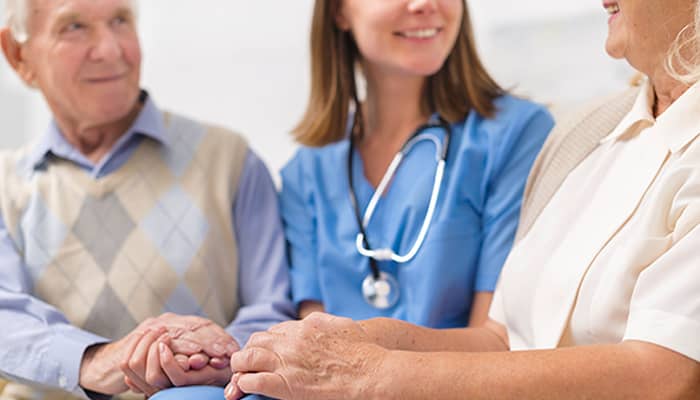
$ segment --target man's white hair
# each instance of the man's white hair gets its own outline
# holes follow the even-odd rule
[[[27,24],[28,9],[30,0],[5,0],[5,8],[4,12],[6,26],[9,28],[14,38],[19,42],[24,42],[28,39]]]
[[[15,40],[23,44],[29,37],[28,26],[28,20],[30,1],[32,0],[5,0],[5,5],[4,16],[6,25],[10,30]],[[138,0],[130,0],[135,14],[137,11]]]

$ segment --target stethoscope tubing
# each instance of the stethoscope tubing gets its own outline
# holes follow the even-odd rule
[[[395,156],[374,193],[363,215],[361,215],[355,191],[353,178],[354,137],[351,133],[348,157],[348,181],[351,204],[357,221],[359,231],[355,243],[357,251],[362,255],[368,258],[373,277],[377,280],[382,273],[375,262],[389,260],[399,263],[405,263],[414,258],[422,245],[428,232],[439,199],[439,195],[444,175],[452,131],[448,122],[439,117],[440,124],[427,124],[418,128]],[[408,253],[402,256],[397,254],[392,249],[372,249],[366,233],[366,229],[373,215],[379,201],[403,159],[411,150],[414,145],[423,140],[431,140],[437,148],[443,150],[436,157],[437,165],[432,188],[431,197],[425,217],[417,238]],[[440,142],[437,137],[421,132],[436,127],[441,127],[445,132],[444,144]]]

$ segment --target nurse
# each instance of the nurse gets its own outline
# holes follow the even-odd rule
[[[462,327],[484,321],[501,267],[511,247],[517,225],[522,193],[528,172],[554,122],[546,110],[539,105],[509,95],[488,75],[476,52],[467,7],[463,0],[316,0],[311,35],[312,86],[307,111],[293,133],[302,147],[282,172],[281,206],[290,253],[293,295],[302,317],[319,310],[356,319],[385,316],[435,328]]]

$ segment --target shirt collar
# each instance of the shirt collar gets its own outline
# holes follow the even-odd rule
[[[120,147],[137,136],[147,137],[161,144],[165,145],[169,144],[167,136],[165,135],[164,124],[162,115],[154,102],[146,91],[142,89],[139,101],[143,102],[143,106],[137,117],[129,128],[116,144],[110,153],[114,153]],[[54,118],[52,119],[46,132],[32,148],[27,161],[35,169],[39,167],[46,162],[48,157],[53,154],[60,157],[71,158],[82,158],[82,156],[65,138],[61,132]]]
[[[631,109],[612,132],[608,135],[601,139],[601,143],[603,143],[620,140],[630,131],[632,127],[638,124],[653,125],[655,120],[652,109],[654,100],[654,92],[647,79],[645,80]]]
[[[644,124],[653,127],[661,132],[670,152],[675,153],[683,148],[700,134],[700,120],[697,116],[700,109],[700,81],[689,88],[658,118],[654,118],[653,113],[654,93],[651,84],[646,79],[632,108],[612,133],[605,137],[601,142],[613,141],[623,139],[628,132],[634,132],[631,128],[636,124]]]
[[[689,88],[660,116],[656,119],[656,126],[663,132],[663,136],[671,152],[675,153],[684,148],[700,134],[700,119],[698,117],[700,110],[700,83],[696,83]]]

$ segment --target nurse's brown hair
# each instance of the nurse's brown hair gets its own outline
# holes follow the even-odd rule
[[[311,31],[311,91],[306,111],[302,119],[292,132],[297,141],[304,145],[318,147],[342,140],[345,136],[346,126],[351,105],[356,97],[355,75],[354,70],[360,56],[357,47],[351,34],[338,28],[335,23],[341,0],[315,0]],[[448,121],[455,122],[465,118],[473,110],[485,117],[492,117],[495,111],[494,100],[505,92],[487,72],[477,53],[467,6],[465,1],[461,27],[453,49],[439,71],[428,78],[423,104],[424,109],[437,112]]]

